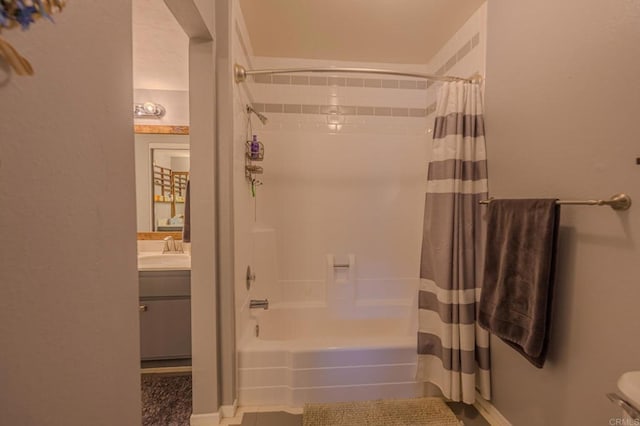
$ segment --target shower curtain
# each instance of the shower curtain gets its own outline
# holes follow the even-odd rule
[[[418,360],[417,381],[434,383],[446,398],[471,404],[475,401],[476,387],[484,399],[490,399],[489,356],[489,337],[486,331],[478,326],[476,316],[482,282],[484,239],[484,229],[481,225],[481,206],[478,202],[487,197],[487,171],[481,96],[479,84],[464,82],[443,83],[438,96],[432,146],[432,158],[428,166],[427,188],[425,204],[418,311]]]

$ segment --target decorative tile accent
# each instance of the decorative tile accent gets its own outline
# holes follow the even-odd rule
[[[291,82],[291,76],[289,75],[282,75],[276,74],[272,76],[272,83],[275,84],[290,84]]]
[[[310,80],[310,85],[323,86],[327,86],[327,77],[319,77],[311,76],[309,82]]]
[[[319,108],[319,113],[322,114],[326,114],[335,113],[339,111],[339,106],[335,105],[320,105]]]
[[[445,65],[445,73],[449,71],[457,62],[456,55],[454,54],[447,62]]]
[[[291,82],[291,84],[296,85],[309,85],[309,77],[307,76],[301,76],[293,75],[295,76],[290,76],[292,77]]]
[[[399,83],[399,88],[404,89],[416,89],[417,87],[417,82],[414,80],[400,80]]]
[[[479,44],[479,40],[480,34],[476,33],[472,38],[472,39],[468,41],[454,54],[436,71],[436,75],[445,75],[451,69],[460,61],[474,48]],[[427,88],[431,86],[434,82],[429,81],[427,84]]]
[[[374,112],[374,107],[361,106],[357,106],[357,115],[375,115]]]
[[[265,104],[263,103],[253,103],[252,106],[257,112],[265,112]]]
[[[256,83],[271,84],[272,82],[272,75],[266,74],[259,74],[253,76]]]
[[[301,105],[289,104],[284,104],[284,108],[283,112],[286,113],[302,113],[302,107]]]
[[[344,115],[356,115],[357,113],[357,107],[353,106],[340,106],[339,108],[339,112]]]
[[[392,108],[388,107],[375,107],[375,114],[373,115],[380,116],[391,116],[392,114]]]
[[[302,113],[307,114],[319,114],[319,105],[302,105]]]
[[[462,59],[470,52],[472,48],[471,44],[471,40],[458,50],[456,54],[456,59],[458,63],[461,59]]]
[[[477,33],[473,36],[472,41],[472,48],[476,47],[479,43],[480,36],[479,33]]]
[[[328,77],[328,85],[331,86],[346,86],[346,78],[342,77]]]
[[[364,86],[364,82],[362,78],[347,78],[346,81],[346,85],[350,87],[362,87]]]
[[[381,88],[381,80],[379,79],[365,79],[364,82],[364,86],[366,87],[377,88]]]
[[[392,108],[392,116],[403,117],[408,117],[409,115],[408,108]]]
[[[384,79],[382,80],[381,81],[381,87],[384,88],[390,88],[397,89],[398,87],[398,80],[388,80]]]
[[[333,113],[338,113],[342,115],[401,117],[420,118],[425,117],[430,114],[430,107],[435,112],[435,103],[428,108],[384,107],[386,106],[356,106],[320,105],[278,104],[270,104],[254,103],[253,106],[257,111],[271,113],[304,114],[314,114],[327,115]]]
[[[394,89],[425,90],[433,83],[429,81],[421,80],[374,79],[351,77],[319,77],[315,76],[279,75],[268,76],[262,75],[253,76],[256,83],[269,84],[286,84],[306,86],[310,85],[314,86],[351,87]]]
[[[407,79],[383,79],[348,77],[337,77],[286,75],[276,74],[274,75],[256,75],[252,77],[256,83],[267,84],[286,84],[308,86],[306,85],[319,86],[340,86],[370,88],[394,89],[425,90],[432,86],[435,82],[416,79],[409,80]],[[436,71],[435,75],[444,75],[460,61],[479,44],[481,34],[477,33],[461,47]]]
[[[265,112],[269,113],[270,112],[278,113],[279,112],[283,112],[283,105],[281,104],[272,104],[268,103],[266,104],[265,105]]]
[[[425,117],[427,114],[426,109],[422,108],[409,108],[409,116],[412,117]]]

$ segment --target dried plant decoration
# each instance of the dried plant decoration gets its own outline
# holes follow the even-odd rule
[[[19,26],[24,30],[28,30],[31,24],[35,23],[38,18],[45,18],[53,22],[52,14],[61,12],[65,5],[66,0],[0,0],[0,31],[14,28]],[[34,71],[28,60],[19,54],[17,50],[9,43],[0,37],[0,57],[6,61],[18,75],[33,75]]]

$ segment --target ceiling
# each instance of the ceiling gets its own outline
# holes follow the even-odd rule
[[[188,91],[188,47],[189,39],[165,4],[164,0],[132,0],[133,24],[133,62],[134,88],[139,89],[179,90]]]
[[[255,55],[296,58],[415,64],[425,64],[456,31],[477,9],[486,0],[240,0]],[[133,0],[133,45],[134,89],[188,90],[188,38],[162,0]]]
[[[483,4],[484,0],[267,0],[240,0],[255,56],[264,56],[373,62],[417,64],[426,64],[474,12]]]

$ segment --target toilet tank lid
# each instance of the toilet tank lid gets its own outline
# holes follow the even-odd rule
[[[618,381],[618,387],[621,392],[635,408],[640,408],[640,371],[630,371],[622,374]]]

